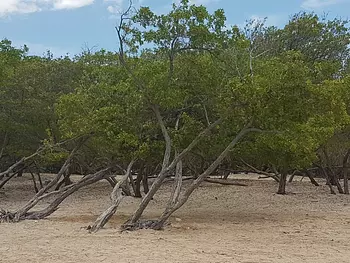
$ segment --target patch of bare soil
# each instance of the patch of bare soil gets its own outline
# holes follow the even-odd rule
[[[84,189],[67,199],[61,206],[59,210],[46,220],[38,221],[27,221],[16,224],[0,224],[0,262],[8,263],[21,262],[139,262],[195,262],[266,263],[274,262],[285,263],[294,262],[327,263],[331,262],[350,263],[350,197],[343,195],[330,195],[324,181],[320,187],[315,187],[307,181],[288,184],[289,195],[283,196],[275,195],[277,184],[270,180],[256,180],[257,176],[242,176],[239,181],[250,185],[245,187],[205,184],[196,191],[190,200],[171,220],[172,226],[163,231],[146,230],[120,233],[118,227],[123,223],[136,207],[140,200],[126,197],[118,212],[104,229],[96,234],[88,234],[84,227],[91,223],[109,204],[108,195],[112,188],[105,181]],[[16,178],[6,186],[0,194],[0,207],[12,210],[25,203],[34,193],[29,177]],[[169,181],[160,191],[145,214],[146,218],[153,218],[160,214],[166,203],[171,184]]]

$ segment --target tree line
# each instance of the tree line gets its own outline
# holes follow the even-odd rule
[[[82,187],[106,178],[113,186],[111,206],[89,227],[90,231],[98,231],[116,211],[124,194],[142,198],[140,205],[122,229],[154,228],[161,229],[171,215],[184,204],[195,189],[204,181],[210,181],[209,175],[221,174],[225,180],[230,172],[254,171],[275,179],[278,183],[278,193],[286,194],[287,174],[307,176],[316,185],[315,177],[325,177],[332,193],[338,192],[349,194],[348,173],[350,118],[350,78],[349,51],[350,33],[347,20],[321,17],[313,13],[300,12],[292,16],[284,27],[266,26],[264,21],[251,20],[242,28],[228,25],[224,11],[220,9],[210,13],[205,6],[191,5],[188,0],[183,0],[166,14],[156,14],[147,6],[135,11],[131,4],[121,15],[116,27],[118,42],[118,52],[86,50],[73,58],[67,57],[56,58],[49,52],[44,56],[28,56],[28,47],[15,48],[7,38],[0,42],[0,179],[0,189],[16,175],[26,172],[39,176],[40,187],[36,187],[36,195],[23,207],[14,212],[2,211],[0,215],[3,221],[18,221],[26,219],[41,219],[53,213],[64,199]],[[174,186],[167,206],[158,220],[140,221],[142,213],[168,176],[174,177]],[[52,196],[56,197],[46,209],[31,211],[39,201]],[[57,175],[46,185],[41,182],[40,172],[53,172]],[[72,172],[84,175],[78,182],[70,182]],[[187,175],[191,182],[185,187],[182,182]],[[123,178],[117,182],[114,175],[123,173]],[[230,184],[228,180],[213,181]],[[147,182],[153,176],[152,183]]]

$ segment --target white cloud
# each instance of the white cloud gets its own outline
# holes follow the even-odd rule
[[[70,9],[74,9],[89,5],[91,5],[95,0],[0,0],[0,17],[5,16],[11,14],[21,14],[38,12],[44,10],[55,10]]]
[[[104,3],[108,5],[107,8],[108,12],[112,14],[113,15],[112,17],[113,19],[115,14],[116,15],[122,13],[129,6],[130,0],[103,0]],[[134,7],[138,7],[142,5],[145,1],[146,0],[133,0],[132,3],[132,4]]]
[[[12,14],[25,14],[43,11],[48,10],[76,9],[93,4],[96,0],[0,0],[0,17],[6,16]],[[103,2],[107,7],[107,11],[113,15],[119,14],[122,11],[126,9],[129,3],[129,0],[97,0]],[[208,5],[221,1],[219,0],[190,0],[191,4],[201,5],[199,4]],[[137,7],[147,2],[151,2],[153,0],[133,0],[133,5]],[[180,3],[180,0],[171,0],[170,2],[176,3]]]
[[[116,14],[120,13],[122,11],[125,4],[123,0],[104,0],[104,3],[108,4],[108,5],[107,9],[109,13]]]
[[[304,0],[301,6],[303,8],[309,10],[319,9],[324,7],[333,5],[341,3],[348,1],[349,0]]]
[[[53,8],[56,9],[73,9],[80,8],[85,6],[90,5],[94,3],[94,0],[54,0],[53,3]]]

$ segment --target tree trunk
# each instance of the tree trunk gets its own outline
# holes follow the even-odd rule
[[[67,159],[54,179],[48,184],[44,187],[29,201],[21,208],[15,212],[14,221],[16,222],[18,221],[31,209],[40,201],[40,197],[44,195],[45,193],[46,192],[57,184],[61,178],[68,170],[71,163],[72,159],[77,151],[86,141],[89,137],[82,137],[81,139],[76,146],[71,152]]]
[[[8,137],[8,133],[6,130],[4,137],[2,145],[0,151],[0,160],[3,158],[6,146],[7,146],[8,140],[7,141]],[[0,178],[1,180],[1,176]]]
[[[146,195],[149,191],[148,177],[148,173],[146,172],[144,172],[143,175],[142,181],[143,185],[144,192]]]
[[[2,181],[0,185],[0,189],[1,189],[13,178],[16,174],[17,173],[13,173],[12,175],[6,178]]]
[[[350,154],[350,148],[346,153],[343,159],[343,171],[344,187],[344,193],[348,195],[349,195],[349,191],[348,178],[348,162]]]
[[[331,177],[330,183],[337,186],[338,192],[342,194],[344,194],[344,192],[341,185],[339,181],[338,175],[334,172],[331,166],[331,163],[326,149],[324,146],[323,150],[325,157],[329,172],[329,174]]]
[[[247,184],[239,183],[232,180],[226,179],[215,179],[207,178],[206,177],[205,182],[211,183],[224,185],[241,186],[248,186]]]
[[[134,161],[132,161],[128,166],[127,170],[125,174],[121,180],[117,184],[113,189],[112,193],[111,194],[112,205],[101,214],[96,220],[93,225],[88,227],[89,232],[96,232],[102,228],[104,227],[104,226],[115,213],[122,200],[123,196],[122,195],[121,185],[125,184],[130,176],[132,167],[134,163]]]
[[[277,182],[279,182],[278,174],[277,171],[273,171],[276,173],[274,174],[263,171],[260,170],[249,164],[242,159],[241,160],[243,163],[245,165],[254,171],[255,173],[264,175],[268,178],[272,178],[273,179]]]
[[[79,181],[63,188],[57,191],[54,191],[38,197],[38,201],[45,199],[53,195],[58,194],[58,197],[45,208],[39,211],[33,212],[27,212],[19,217],[19,220],[25,220],[23,219],[34,220],[38,220],[43,219],[50,215],[57,210],[58,206],[68,197],[75,192],[81,188],[86,186],[97,182],[104,179],[107,175],[107,174],[111,169],[110,167],[90,175],[86,176]]]
[[[340,194],[344,194],[344,192],[341,185],[337,174],[329,167],[330,174],[331,174],[336,186],[337,186],[338,191]]]
[[[135,185],[135,197],[138,198],[142,198],[141,191],[141,182],[143,175],[143,170],[142,167],[137,175]]]
[[[261,131],[261,130],[250,128],[246,125],[240,132],[231,142],[226,148],[208,168],[195,180],[191,184],[177,201],[176,203],[166,209],[156,224],[151,223],[150,227],[157,230],[162,229],[165,223],[172,214],[186,203],[186,202],[195,189],[216,169],[236,144],[247,134],[254,131]],[[135,229],[134,226],[136,222],[128,222],[122,226],[122,229]]]
[[[135,197],[136,187],[135,182],[131,171],[129,174],[129,180],[132,190],[134,194]]]
[[[292,183],[297,172],[298,171],[294,171],[290,177],[288,181],[290,183]]]
[[[287,172],[285,171],[284,170],[281,174],[279,183],[279,187],[277,193],[277,194],[284,195],[286,194],[286,188],[287,176]]]
[[[64,185],[67,186],[73,183],[70,178],[70,174],[71,175],[69,171],[68,172],[69,168],[66,173],[64,175],[63,180],[62,178],[61,182],[58,183],[55,189],[55,190],[59,190],[63,184]]]
[[[326,184],[329,186],[331,194],[335,194],[334,195],[336,194],[333,188],[332,184],[330,180],[330,178],[326,170],[322,165],[321,167],[320,167],[326,179]]]
[[[314,178],[310,171],[306,169],[305,172],[305,173],[310,180],[313,185],[318,186],[320,185],[317,183],[317,182]]]
[[[38,189],[35,178],[34,174],[30,171],[30,172],[32,179],[35,192],[36,193],[38,193],[39,190]]]
[[[166,147],[163,160],[162,169],[163,170],[165,170],[168,166],[170,161],[172,144],[171,139],[167,130],[160,112],[159,107],[158,105],[152,105],[152,109],[154,112],[156,116],[157,120],[162,132],[166,145]]]
[[[106,179],[111,186],[113,189],[117,183],[116,182],[115,178],[109,177],[110,178],[106,178]]]
[[[155,194],[161,186],[163,182],[171,171],[175,168],[178,162],[183,159],[185,155],[189,152],[200,142],[203,137],[207,135],[209,131],[216,127],[221,121],[221,119],[219,119],[204,130],[191,142],[189,146],[185,149],[176,157],[175,158],[166,169],[162,169],[155,181],[153,183],[149,191],[144,197],[139,206],[132,216],[131,217],[125,224],[134,223],[136,223],[140,218],[144,210],[145,210],[149,203],[153,198]]]

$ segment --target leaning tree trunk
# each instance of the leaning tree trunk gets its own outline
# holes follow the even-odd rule
[[[340,194],[344,194],[344,192],[340,183],[338,176],[333,170],[331,166],[330,158],[329,157],[325,147],[324,146],[323,151],[325,156],[327,167],[328,165],[329,174],[331,177],[330,183],[332,184],[334,181],[334,183],[337,187],[338,191]]]
[[[70,185],[62,188],[56,191],[53,191],[36,197],[35,201],[37,203],[53,196],[57,196],[47,207],[43,209],[38,211],[30,212],[29,210],[35,206],[35,205],[25,211],[20,210],[14,213],[6,212],[8,213],[1,213],[0,221],[13,222],[18,222],[22,220],[38,220],[43,219],[47,217],[57,210],[59,205],[68,197],[75,192],[81,188],[94,183],[98,181],[102,180],[109,176],[108,173],[111,169],[111,167],[100,171],[93,174],[87,175],[77,182]]]
[[[318,182],[316,181],[310,171],[306,169],[305,172],[305,173],[310,180],[313,185],[318,186],[319,186]]]
[[[329,175],[326,170],[322,165],[320,168],[323,173],[325,178],[326,178],[326,184],[329,186],[331,194],[334,194],[335,196],[336,193],[333,188]]]
[[[21,208],[17,211],[15,213],[14,220],[15,222],[20,221],[22,217],[40,201],[41,196],[43,196],[46,192],[57,184],[61,178],[68,170],[71,163],[72,159],[77,151],[86,141],[90,137],[82,137],[81,139],[76,146],[71,152],[69,156],[54,179],[47,185],[40,190],[36,195]]]
[[[286,188],[287,176],[287,172],[285,171],[284,170],[281,174],[279,182],[279,186],[278,189],[277,194],[284,195],[286,194]]]
[[[66,161],[54,179],[47,185],[43,188],[29,201],[21,208],[15,212],[14,221],[16,222],[20,221],[24,216],[25,218],[26,213],[39,203],[38,202],[43,198],[41,198],[46,192],[57,184],[64,173],[68,170],[72,156],[72,152],[71,154]]]
[[[176,157],[174,159],[166,169],[162,169],[158,176],[153,183],[148,193],[145,195],[137,209],[131,217],[125,224],[133,224],[137,222],[140,218],[146,208],[158,190],[161,186],[163,182],[172,170],[174,170],[178,162],[183,159],[185,155],[189,152],[200,142],[202,138],[208,134],[208,132],[218,125],[222,121],[219,119],[204,130],[191,142],[189,146],[185,149]]]
[[[157,230],[162,229],[164,225],[170,216],[177,210],[184,205],[190,196],[193,192],[211,173],[215,171],[220,164],[236,144],[247,134],[254,131],[262,131],[258,129],[250,128],[247,126],[240,131],[240,132],[231,142],[226,148],[210,166],[195,180],[191,184],[186,190],[180,198],[175,203],[171,202],[167,207],[162,215],[157,222],[151,221],[147,225],[141,224],[142,228],[151,228]],[[139,228],[139,226],[136,221],[134,222],[130,221],[125,223],[122,227],[123,230],[135,230]]]
[[[102,228],[116,212],[123,198],[121,186],[126,183],[128,179],[130,176],[132,167],[134,163],[134,161],[132,161],[128,166],[127,170],[125,174],[121,180],[117,183],[113,190],[111,194],[112,205],[101,214],[96,220],[93,225],[89,226],[88,229],[90,233],[95,232],[96,232]]]
[[[349,191],[348,178],[348,162],[350,155],[350,148],[346,153],[343,160],[343,171],[344,187],[344,193],[348,195],[349,195]]]
[[[47,198],[54,195],[58,195],[50,204],[50,205],[43,209],[39,211],[32,212],[28,212],[19,219],[38,220],[43,219],[47,217],[56,211],[59,205],[68,197],[83,187],[87,186],[102,180],[105,179],[112,167],[110,167],[97,172],[95,174],[87,175],[77,182],[65,187],[60,189],[61,190],[51,192],[39,197],[39,201]]]

